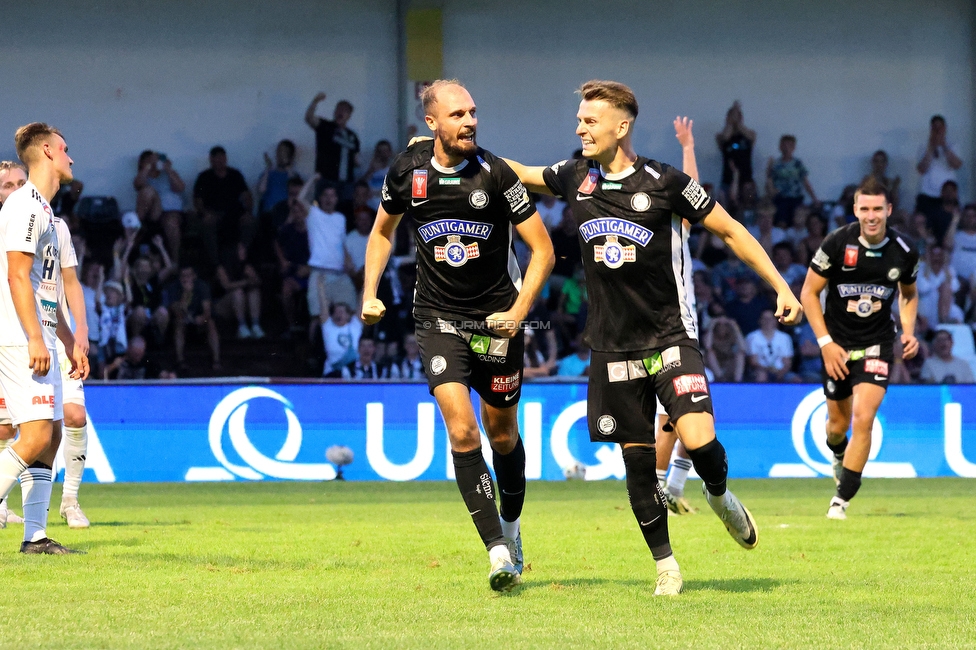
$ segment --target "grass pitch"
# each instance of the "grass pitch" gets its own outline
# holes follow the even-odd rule
[[[976,483],[962,479],[866,480],[844,523],[824,518],[834,483],[824,480],[733,481],[732,487],[755,515],[760,527],[760,546],[752,552],[736,546],[690,482],[688,491],[701,514],[670,518],[673,545],[685,579],[685,593],[674,599],[651,598],[655,571],[620,482],[530,483],[523,524],[526,559],[531,566],[521,590],[504,596],[489,591],[487,558],[453,483],[292,483],[163,485],[84,485],[81,500],[94,525],[88,531],[72,531],[54,520],[48,532],[60,542],[89,551],[85,556],[43,557],[19,555],[20,525],[0,531],[0,647],[103,648],[269,647],[278,648],[439,648],[976,647]]]

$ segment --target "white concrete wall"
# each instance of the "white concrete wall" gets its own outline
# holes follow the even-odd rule
[[[700,172],[705,180],[718,181],[722,164],[713,135],[723,127],[726,110],[736,98],[742,101],[747,125],[759,132],[754,167],[762,175],[768,156],[776,154],[780,134],[798,135],[797,154],[811,170],[811,181],[822,199],[837,199],[844,184],[858,181],[868,170],[870,154],[879,147],[889,151],[892,171],[903,177],[903,198],[917,189],[916,154],[927,138],[929,117],[936,112],[946,115],[950,136],[967,165],[962,171],[964,197],[975,196],[967,187],[973,177],[973,8],[968,0],[822,0],[815,2],[792,0],[695,0],[594,2],[581,0],[497,1],[474,3],[464,0],[445,1],[445,73],[465,80],[480,108],[480,143],[528,163],[548,163],[562,158],[580,145],[573,133],[577,103],[573,90],[589,78],[609,78],[628,83],[635,91],[641,108],[635,139],[640,153],[680,165],[680,153],[670,123],[678,113],[694,118]]]
[[[678,113],[694,117],[702,177],[717,181],[720,159],[713,140],[733,99],[742,100],[747,124],[759,132],[755,165],[760,173],[783,132],[799,136],[798,154],[811,170],[811,180],[822,198],[836,198],[844,184],[860,179],[875,148],[887,149],[908,196],[916,190],[915,159],[933,112],[947,116],[950,137],[968,165],[962,174],[964,196],[973,198],[973,6],[966,0],[883,0],[800,2],[796,0],[687,0],[587,2],[580,0],[443,0],[445,73],[465,80],[480,107],[480,143],[496,152],[537,164],[561,159],[579,145],[573,133],[577,100],[572,90],[590,77],[615,78],[634,87],[641,106],[636,138],[640,152],[665,161],[680,162],[670,123]],[[124,208],[134,204],[131,182],[138,152],[147,147],[167,152],[189,185],[206,163],[207,149],[218,142],[228,149],[230,159],[253,183],[261,169],[261,153],[283,136],[296,140],[303,172],[311,168],[313,135],[301,120],[308,101],[320,88],[330,95],[321,108],[329,115],[336,99],[347,98],[357,107],[350,125],[359,132],[367,155],[377,139],[396,139],[394,0],[341,0],[326,2],[230,0],[136,2],[119,0],[78,0],[71,3],[4,3],[0,16],[0,157],[13,156],[12,130],[30,120],[47,120],[63,128],[88,193],[116,194]]]
[[[209,147],[221,143],[228,151],[229,161],[254,184],[263,168],[262,151],[273,152],[276,141],[287,136],[299,145],[299,167],[308,173],[314,162],[314,134],[302,121],[306,106],[319,89],[329,94],[319,111],[330,118],[336,101],[345,98],[356,107],[349,125],[359,132],[367,158],[376,140],[395,138],[397,106],[384,98],[395,96],[395,20],[392,3],[386,0],[345,0],[320,3],[237,1],[164,1],[141,3],[118,0],[74,0],[70,3],[51,3],[45,12],[39,2],[3,3],[0,22],[0,106],[0,157],[13,157],[13,129],[27,121],[42,120],[57,125],[66,135],[78,178],[86,182],[86,193],[116,195],[123,207],[134,207],[132,184],[138,152],[147,148],[167,152],[189,187],[206,164]]]

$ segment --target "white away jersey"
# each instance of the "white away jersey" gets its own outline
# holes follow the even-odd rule
[[[53,213],[48,203],[40,194],[35,185],[29,181],[9,196],[0,211],[0,241],[3,253],[0,257],[0,286],[0,346],[27,346],[27,337],[15,310],[9,287],[7,253],[16,251],[31,254],[34,258],[30,274],[31,283],[34,290],[36,311],[46,346],[54,350],[56,337],[58,295],[61,261],[57,234],[55,229]]]

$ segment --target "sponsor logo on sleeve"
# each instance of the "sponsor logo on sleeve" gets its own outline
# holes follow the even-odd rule
[[[383,184],[381,190],[381,197],[383,201],[391,201],[391,195],[389,191],[387,178],[384,178]]]
[[[706,380],[704,376],[700,374],[690,374],[675,377],[672,381],[675,392],[678,397],[689,393],[708,393],[708,389]]]
[[[558,173],[559,170],[561,166],[565,165],[568,161],[566,160],[562,160],[550,166],[550,168],[554,173]]]
[[[578,188],[578,193],[586,195],[590,195],[596,189],[599,179],[599,171],[595,169],[590,169],[586,177]]]
[[[517,183],[503,193],[509,204],[510,208],[513,213],[519,213],[529,205],[530,201],[528,193],[521,181],[515,182]]]
[[[427,189],[428,173],[426,169],[417,169],[413,171],[412,184],[412,198],[417,199],[427,199]]]
[[[25,241],[28,242],[32,242],[33,237],[33,233],[36,219],[36,214],[32,213],[29,220]]]
[[[520,371],[512,375],[492,376],[491,387],[491,391],[497,393],[510,393],[518,389],[520,385]]]
[[[684,196],[695,210],[700,210],[707,202],[709,198],[706,192],[696,180],[690,178],[690,182],[682,192],[682,196]]]
[[[828,255],[822,248],[818,248],[812,260],[812,264],[822,271],[826,271],[832,266]]]

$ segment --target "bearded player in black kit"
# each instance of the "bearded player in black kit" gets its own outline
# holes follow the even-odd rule
[[[891,310],[896,290],[899,295],[899,318],[902,328],[903,359],[910,359],[918,353],[919,344],[914,335],[918,301],[916,284],[919,254],[908,238],[886,226],[892,209],[886,188],[871,177],[859,187],[854,197],[854,212],[858,221],[835,230],[826,237],[812,259],[801,293],[801,299],[822,352],[824,390],[827,402],[827,444],[834,456],[832,460],[837,490],[829,505],[827,518],[846,520],[846,509],[860,487],[862,473],[868,459],[875,417],[886,392],[896,330]],[[826,309],[821,309],[821,294],[827,288]],[[849,428],[853,431],[849,442],[846,434]]]
[[[507,592],[520,583],[523,564],[520,523],[525,490],[525,453],[518,429],[517,410],[522,380],[524,337],[521,325],[555,263],[550,238],[528,192],[507,164],[476,145],[477,111],[471,96],[456,80],[435,82],[421,95],[427,123],[435,138],[409,147],[393,160],[382,190],[382,202],[367,247],[362,317],[368,325],[380,320],[386,308],[376,297],[377,284],[389,257],[395,229],[405,212],[411,217],[418,253],[418,269],[414,305],[417,338],[431,391],[443,415],[449,436],[457,484],[490,557],[490,588]],[[500,516],[495,501],[495,487],[483,455],[480,431],[469,393],[472,387],[481,397],[481,418],[493,452],[493,465],[499,488]],[[531,250],[531,258],[523,280],[512,247],[513,227]]]
[[[681,220],[703,224],[777,291],[777,318],[789,325],[800,320],[802,308],[757,241],[689,176],[670,166],[636,155],[630,139],[638,108],[633,92],[620,82],[590,81],[582,86],[576,133],[581,139],[584,159],[531,168],[510,163],[530,190],[557,195],[569,204],[578,228],[590,301],[585,335],[592,349],[588,395],[588,424],[592,442],[616,442],[622,446],[630,503],[658,569],[655,595],[677,595],[683,582],[670,546],[667,527],[667,507],[656,477],[655,436],[655,394],[661,401],[703,481],[708,503],[736,542],[749,550],[758,544],[758,530],[751,514],[726,487],[728,467],[725,449],[715,437],[710,391],[697,341],[696,315],[690,301],[691,260],[683,245],[688,233]]]

